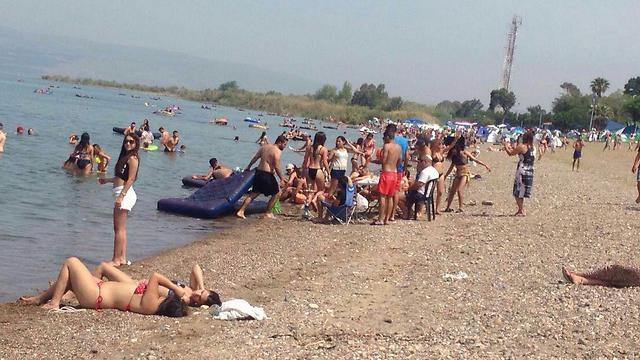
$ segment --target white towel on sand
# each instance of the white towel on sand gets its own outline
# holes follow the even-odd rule
[[[263,308],[251,306],[246,300],[240,299],[234,299],[223,302],[221,306],[211,306],[211,314],[214,319],[223,320],[248,320],[252,319],[259,320],[263,320],[267,318]]]

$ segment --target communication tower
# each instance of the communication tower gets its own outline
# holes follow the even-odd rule
[[[507,41],[506,52],[503,67],[501,83],[501,88],[508,90],[510,85],[512,65],[514,56],[515,46],[517,34],[519,28],[522,24],[522,18],[516,15],[514,15],[512,19],[510,31],[507,35]]]

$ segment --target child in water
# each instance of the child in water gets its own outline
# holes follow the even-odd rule
[[[93,147],[94,151],[95,161],[98,165],[98,169],[97,172],[100,173],[106,173],[107,168],[111,158],[108,154],[101,149],[100,145],[94,143]]]

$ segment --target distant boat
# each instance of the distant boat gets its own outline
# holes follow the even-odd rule
[[[217,125],[225,126],[228,125],[228,120],[225,118],[218,118],[208,121]]]
[[[251,117],[247,117],[243,120],[246,122],[254,123],[258,124],[261,123],[261,120],[252,118]]]
[[[250,123],[249,128],[264,129],[266,130],[267,128],[267,126],[262,124],[251,124]]]
[[[41,94],[45,94],[49,95],[52,94],[52,90],[51,92],[50,88],[44,87],[40,87],[42,88],[38,88],[33,91],[35,93]]]

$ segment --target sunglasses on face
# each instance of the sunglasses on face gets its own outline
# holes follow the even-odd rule
[[[131,145],[135,144],[135,140],[126,140],[125,143],[127,144],[131,144]]]

